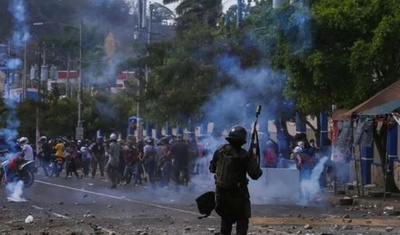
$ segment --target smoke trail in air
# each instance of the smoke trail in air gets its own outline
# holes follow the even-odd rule
[[[25,47],[29,38],[29,28],[26,19],[26,9],[24,0],[11,0],[8,10],[12,13],[13,19],[13,30],[12,37],[10,40],[10,45],[12,50],[21,51]],[[18,128],[20,123],[17,117],[17,100],[11,99],[11,96],[6,96],[5,103],[8,110],[8,114],[6,122],[6,127],[0,130],[4,147],[9,149],[10,153],[6,156],[9,160],[16,155],[15,150],[15,141],[18,135]],[[20,202],[26,200],[22,198],[23,188],[23,184],[22,180],[17,182],[9,182],[7,185],[8,200]],[[16,70],[21,68],[22,60],[19,58],[8,59],[6,64],[6,68],[10,74],[15,74]],[[9,77],[6,82],[7,92],[11,89],[11,85],[13,82],[14,77]],[[11,173],[9,170],[7,180],[12,181]]]

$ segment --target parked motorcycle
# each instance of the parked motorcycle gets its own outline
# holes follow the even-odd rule
[[[26,160],[20,157],[14,157],[6,160],[2,159],[0,171],[0,179],[4,182],[6,183],[18,181],[20,180],[23,181],[24,187],[27,188],[31,187],[33,185],[35,178],[34,173],[36,168],[35,163],[33,160]]]

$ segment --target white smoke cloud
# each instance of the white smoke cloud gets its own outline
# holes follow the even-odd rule
[[[319,180],[322,173],[325,168],[325,164],[328,159],[328,157],[325,157],[321,158],[317,165],[313,168],[310,179],[302,179],[300,184],[301,192],[301,199],[300,203],[303,204],[307,204],[311,201],[309,200],[314,200],[316,196],[320,194],[321,190],[320,182]]]
[[[23,185],[23,181],[20,180],[16,182],[11,182],[7,184],[6,188],[9,196],[7,198],[8,201],[17,202],[25,202],[26,200],[26,199],[22,197],[24,184]]]
[[[20,51],[26,44],[29,39],[29,29],[28,25],[26,21],[26,9],[24,0],[11,0],[8,10],[12,13],[14,26],[14,29],[11,40],[11,44],[15,46]],[[14,142],[18,135],[18,128],[20,123],[17,117],[17,104],[16,100],[6,99],[5,102],[6,106],[9,110],[6,122],[6,127],[1,130],[2,134],[5,139],[6,144],[11,153],[6,156],[7,159],[10,159],[16,155],[14,154],[15,148],[15,142]],[[11,182],[7,183],[8,200],[19,202],[26,200],[22,198],[23,188],[23,181],[18,181],[16,182]],[[17,58],[13,59],[10,59],[6,64],[7,69],[11,71],[18,69],[22,64],[21,59]]]

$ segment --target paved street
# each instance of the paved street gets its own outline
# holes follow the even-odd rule
[[[46,178],[37,174],[37,180],[32,188],[26,190],[22,193],[27,202],[7,202],[5,188],[1,188],[0,234],[148,234],[217,234],[219,226],[219,218],[214,212],[210,218],[199,220],[196,206],[194,202],[195,197],[211,188],[212,184],[208,180],[196,181],[195,187],[177,192],[170,189],[153,190],[143,186],[137,188],[132,185],[121,186],[116,189],[109,189],[110,183],[103,179],[82,179]],[[386,216],[378,214],[381,208],[342,207],[320,202],[318,206],[309,206],[287,205],[281,202],[277,205],[253,205],[253,215],[249,233],[254,234],[385,234],[400,234],[400,223],[396,216]],[[32,215],[34,221],[28,224],[24,222],[28,215]]]

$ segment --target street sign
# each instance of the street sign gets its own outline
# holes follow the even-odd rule
[[[84,138],[84,128],[82,127],[76,127],[76,139],[79,140],[83,140]]]

